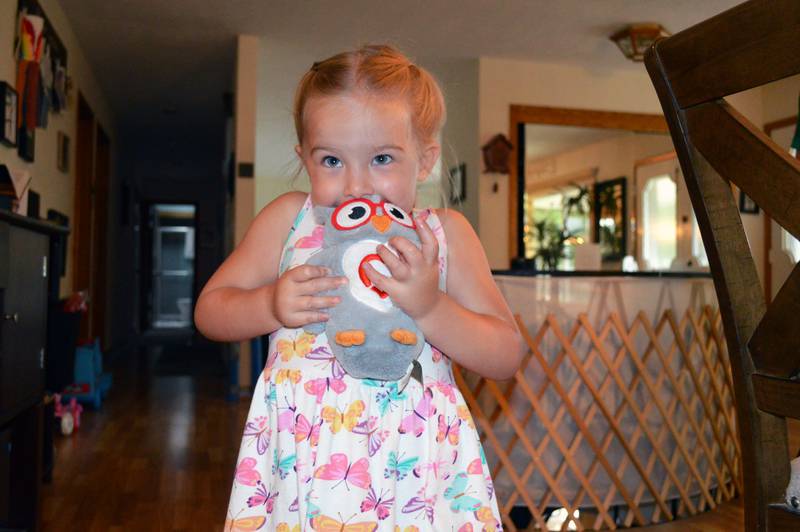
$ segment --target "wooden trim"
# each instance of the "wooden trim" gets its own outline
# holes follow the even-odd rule
[[[772,246],[772,234],[771,230],[772,224],[772,218],[765,210],[764,215],[763,235],[764,241],[764,255],[763,259],[764,275],[764,284],[765,300],[768,305],[773,299],[772,289],[772,271],[770,257]],[[767,137],[771,138],[772,133],[775,129],[779,129],[797,124],[798,118],[796,115],[765,123],[763,129]]]
[[[756,401],[760,409],[781,417],[798,418],[800,410],[800,382],[757,373],[753,373],[751,377]]]
[[[508,253],[509,262],[520,253],[517,245],[518,233],[519,200],[518,171],[517,165],[520,155],[518,145],[518,129],[521,124],[537,124],[619,129],[638,132],[657,133],[669,133],[666,121],[662,114],[650,114],[534,106],[511,104],[509,108],[509,138],[512,144],[509,179],[508,210],[509,214]]]
[[[792,116],[780,119],[766,123],[763,128],[767,136],[770,136],[773,130],[791,126],[796,125],[797,121],[797,115]]]
[[[78,117],[75,134],[76,142],[75,162],[74,201],[72,221],[73,238],[72,247],[72,288],[73,292],[85,290],[89,296],[89,316],[81,319],[80,332],[80,340],[92,341],[93,335],[91,313],[95,307],[93,299],[93,288],[92,265],[93,261],[92,232],[94,173],[95,124],[94,115],[83,95],[78,92]]]
[[[682,109],[709,102],[800,73],[800,57],[786,51],[796,49],[797,36],[800,31],[800,4],[795,0],[751,0],[684,30],[667,39],[659,40],[658,58],[667,77],[675,104]]]

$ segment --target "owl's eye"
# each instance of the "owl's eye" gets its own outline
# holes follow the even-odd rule
[[[400,224],[410,228],[415,227],[412,218],[404,210],[393,204],[385,201],[384,206],[384,210],[389,217]]]
[[[339,229],[352,229],[360,226],[367,222],[372,212],[372,208],[370,204],[364,200],[356,199],[345,203],[339,206],[333,214],[333,223]]]

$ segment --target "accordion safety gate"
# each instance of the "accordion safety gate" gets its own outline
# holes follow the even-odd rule
[[[674,520],[707,511],[741,493],[741,469],[731,377],[721,320],[709,278],[496,278],[513,311],[530,350],[513,380],[491,381],[454,367],[455,377],[470,408],[483,443],[506,530],[547,530],[553,510],[559,510],[564,518],[560,528],[581,530],[625,528]],[[520,509],[530,518],[523,529],[519,521]]]

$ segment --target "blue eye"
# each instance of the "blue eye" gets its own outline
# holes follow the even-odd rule
[[[322,160],[322,165],[328,167],[333,168],[337,168],[342,166],[341,161],[337,158],[333,156],[325,156]]]
[[[393,161],[393,159],[391,155],[387,154],[380,154],[376,156],[375,156],[373,160],[374,163],[378,165],[386,165]]]

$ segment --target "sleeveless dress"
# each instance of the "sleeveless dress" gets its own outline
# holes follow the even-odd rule
[[[418,360],[422,368],[422,382],[405,377],[401,382],[350,378],[333,357],[325,333],[316,336],[299,329],[282,328],[270,336],[268,360],[256,386],[243,435],[224,530],[331,531],[493,531],[502,529],[490,473],[472,417],[455,383],[449,358],[426,343]],[[279,272],[304,263],[322,245],[322,226],[315,224],[309,196],[299,212],[283,249]],[[447,251],[443,228],[434,211],[421,213],[439,241],[440,288],[444,291]]]

